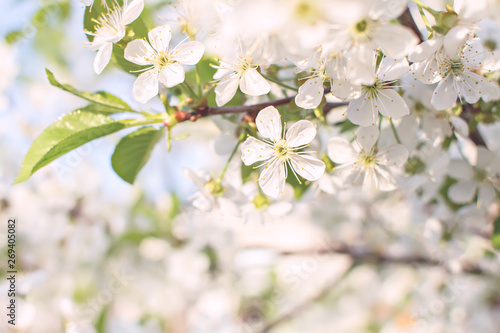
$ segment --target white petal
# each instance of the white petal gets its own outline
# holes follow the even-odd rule
[[[474,176],[474,172],[472,166],[464,160],[452,159],[449,164],[448,169],[448,175],[453,178],[459,180],[472,180]]]
[[[399,79],[405,74],[409,73],[410,67],[408,61],[404,58],[397,59],[389,57],[384,57],[381,62],[379,66],[378,73],[378,78],[384,81],[391,81]]]
[[[466,39],[470,32],[470,28],[463,26],[458,26],[453,28],[447,33],[445,37],[443,46],[447,56],[452,59],[459,59],[460,54],[464,47]]]
[[[357,157],[357,153],[352,146],[348,141],[340,137],[329,138],[328,145],[328,153],[327,151],[329,157],[334,163],[338,164],[342,164],[351,163],[355,161]]]
[[[221,81],[220,80],[215,88],[216,102],[219,107],[226,104],[233,98],[236,93],[237,89],[238,89],[239,77],[236,73],[233,73],[228,76],[224,77]]]
[[[94,64],[94,69],[97,74],[100,74],[107,65],[111,59],[113,43],[106,43],[101,46],[95,56],[93,66]]]
[[[302,177],[308,180],[313,181],[319,179],[323,174],[325,170],[325,166],[324,162],[314,157],[307,155],[302,155],[298,156],[292,156],[290,159],[292,166],[296,173],[297,173]]]
[[[158,77],[161,83],[168,88],[173,87],[183,82],[185,78],[185,73],[184,69],[181,64],[177,63],[173,63],[164,67],[160,72]]]
[[[144,7],[144,0],[133,0],[132,2],[128,4],[128,3],[123,7],[122,18],[122,25],[127,25],[129,24],[138,18],[142,11]]]
[[[374,83],[376,78],[375,72],[377,56],[373,48],[363,46],[355,48],[350,51],[351,54],[347,55],[347,62],[348,64],[347,69],[348,79],[354,84],[361,84],[370,85]]]
[[[242,92],[248,95],[253,96],[258,96],[266,94],[270,91],[270,85],[264,77],[255,69],[249,69],[242,74],[240,81],[240,88]]]
[[[155,70],[150,70],[143,73],[138,76],[134,83],[133,88],[133,94],[136,100],[142,103],[145,103],[158,94],[158,78],[157,74]]]
[[[349,103],[347,111],[347,118],[354,124],[365,127],[369,126],[374,124],[377,118],[378,111],[374,108],[373,101],[368,99],[364,93],[361,97]]]
[[[372,125],[371,126],[365,127],[360,127],[357,132],[357,141],[365,152],[369,152],[372,149],[376,142],[379,136],[379,131],[377,127],[378,126]]]
[[[313,123],[307,120],[301,120],[293,124],[289,128],[286,133],[286,141],[290,147],[296,147],[304,145],[310,143],[315,137],[317,132],[316,128]]]
[[[479,186],[478,191],[478,201],[477,203],[480,208],[484,207],[485,208],[490,204],[492,203],[496,196],[496,194],[495,190],[490,184],[486,183],[483,183]]]
[[[376,154],[375,158],[378,164],[389,166],[396,166],[401,167],[407,161],[408,157],[408,151],[403,145],[399,144],[394,144],[383,148]]]
[[[151,47],[149,43],[142,39],[136,39],[136,40],[129,42],[126,47],[124,53],[124,57],[129,61],[139,65],[148,65],[153,63],[152,61],[155,55],[154,51]]]
[[[469,135],[469,129],[468,124],[465,120],[461,118],[456,116],[452,116],[451,120],[451,124],[453,125],[455,131],[461,135],[465,137],[468,137]]]
[[[298,93],[295,99],[295,103],[300,107],[306,109],[314,109],[320,104],[323,97],[324,92],[323,83],[323,79],[317,77],[309,79],[303,84],[299,88]]]
[[[476,182],[472,181],[464,181],[460,180],[449,188],[448,193],[449,199],[458,204],[464,204],[471,201],[475,195],[477,186]]]
[[[433,56],[443,44],[443,37],[439,36],[438,37],[425,41],[415,47],[413,51],[409,54],[408,59],[412,62],[420,62],[424,61]]]
[[[453,83],[454,79],[450,74],[447,77],[440,81],[440,82],[434,91],[431,99],[431,103],[436,109],[441,110],[445,110],[451,108],[455,103],[457,99],[458,95],[454,87]]]
[[[255,138],[250,136],[243,142],[241,146],[242,160],[245,164],[245,165],[249,165],[253,164],[258,161],[262,161],[271,158],[274,151],[269,145]]]
[[[479,75],[472,73],[465,73],[456,77],[456,83],[457,91],[458,95],[468,103],[473,104],[479,100],[481,96],[481,91],[483,87],[482,83],[487,80],[485,78]]]
[[[412,30],[404,26],[392,24],[386,24],[381,26],[378,35],[374,38],[374,42],[378,45],[387,56],[398,58],[403,57],[409,54],[419,42],[418,38]]]
[[[495,162],[496,154],[492,151],[482,146],[477,146],[476,159],[476,161],[475,166],[480,169],[485,169],[491,166]]]
[[[152,47],[158,52],[163,52],[167,50],[171,37],[171,28],[167,24],[163,26],[159,26],[153,29],[148,32],[148,37]]]
[[[277,141],[281,138],[282,130],[281,117],[277,109],[272,106],[268,106],[259,112],[257,116],[255,121],[257,128],[263,137],[271,139]]]
[[[200,42],[196,41],[192,41],[179,45],[172,53],[173,60],[175,60],[185,65],[194,65],[199,62],[205,50],[205,46]]]
[[[265,194],[272,197],[276,197],[283,192],[285,184],[285,166],[277,160],[275,162],[267,166],[263,170],[260,176],[258,181],[260,186]]]
[[[384,89],[379,91],[377,100],[375,104],[377,109],[382,115],[396,119],[398,119],[407,115],[411,112],[410,111],[405,101],[395,90],[391,89]]]

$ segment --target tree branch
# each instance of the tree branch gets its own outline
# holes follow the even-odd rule
[[[191,121],[195,121],[201,118],[214,115],[233,114],[245,113],[248,114],[255,113],[269,106],[280,106],[289,104],[296,96],[294,96],[276,100],[252,105],[231,106],[225,107],[211,107],[204,105],[189,111],[180,110],[176,112],[176,117],[179,122],[190,120]],[[323,112],[326,114],[335,108],[349,104],[346,102],[340,102],[338,103],[326,103],[323,107]],[[329,92],[329,89],[325,89],[325,94]]]
[[[366,247],[362,247],[358,246],[354,247],[343,244],[330,244],[325,247],[323,245],[321,249],[312,249],[307,251],[297,252],[282,252],[281,255],[295,255],[299,254],[304,255],[335,254],[340,254],[349,255],[355,264],[365,264],[369,263],[376,264],[393,264],[410,265],[418,267],[424,266],[427,267],[433,267],[442,266],[444,269],[449,270],[444,261],[420,255],[402,256],[395,256],[373,250]],[[489,276],[493,274],[476,265],[470,264],[464,266],[462,272],[468,274]]]

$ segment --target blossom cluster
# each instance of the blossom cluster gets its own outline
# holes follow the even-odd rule
[[[272,106],[263,109],[255,120],[257,129],[266,140],[262,141],[249,137],[241,146],[243,164],[250,165],[262,161],[263,170],[258,180],[264,194],[275,197],[282,194],[289,170],[299,183],[319,180],[326,169],[325,162],[335,164],[333,175],[341,179],[343,186],[360,186],[369,192],[394,190],[408,167],[407,160],[421,159],[415,156],[420,150],[413,144],[409,134],[397,129],[412,118],[426,126],[448,123],[467,132],[468,124],[456,112],[466,113],[463,104],[489,103],[500,99],[500,89],[493,74],[498,64],[498,54],[489,50],[477,33],[478,26],[488,15],[489,3],[485,0],[472,4],[466,1],[457,1],[440,12],[420,2],[355,0],[348,3],[336,0],[320,1],[278,1],[228,2],[220,0],[205,1],[201,4],[186,0],[178,1],[169,11],[174,23],[166,23],[150,30],[146,38],[132,40],[126,36],[126,26],[139,17],[144,7],[144,0],[132,0],[105,10],[93,32],[86,31],[93,39],[89,42],[90,48],[98,50],[93,67],[100,74],[110,59],[114,43],[121,43],[125,60],[140,66],[132,91],[137,102],[146,103],[165,89],[181,85],[194,93],[185,78],[186,67],[198,64],[203,57],[213,57],[212,67],[217,69],[208,85],[215,95],[216,106],[222,107],[234,99],[239,88],[247,101],[268,101],[272,104],[271,96],[287,97],[295,91],[293,103],[300,108],[321,114],[329,102],[348,105],[341,113],[352,125],[359,126],[353,148],[342,136],[332,137],[327,144],[327,157],[321,159],[305,150],[316,136],[318,122],[314,119],[301,120],[291,125],[286,133],[282,129],[280,111]],[[397,22],[404,16],[412,18],[410,9],[419,9],[429,32],[427,38],[417,28]],[[379,131],[389,125],[394,133],[394,142],[379,147]],[[190,41],[171,46],[173,26],[180,27]],[[431,139],[442,141],[450,135],[444,132],[432,134]],[[458,203],[467,202],[452,194],[451,199]],[[467,139],[468,133],[461,132],[458,141]],[[430,102],[424,95],[429,90],[426,86],[431,87]],[[488,190],[487,198],[493,197],[492,190]],[[432,28],[427,20],[435,21]],[[197,97],[203,92],[200,85]]]

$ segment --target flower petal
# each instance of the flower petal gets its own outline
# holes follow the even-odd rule
[[[448,166],[448,175],[452,178],[454,178],[460,180],[472,180],[473,177],[474,179],[474,170],[473,170],[471,165],[465,161],[463,160],[459,160],[453,159]]]
[[[205,46],[200,42],[196,41],[192,41],[180,45],[175,48],[172,53],[173,60],[175,60],[182,64],[187,65],[194,65],[199,62],[202,57],[205,50]]]
[[[402,97],[393,89],[383,89],[379,91],[375,105],[376,108],[382,115],[396,119],[398,119],[407,115],[411,112],[410,111],[406,103]]]
[[[453,28],[447,33],[445,37],[443,46],[446,54],[449,58],[454,59],[459,59],[460,54],[464,47],[466,39],[470,32],[470,28],[463,26],[458,26]]]
[[[448,193],[449,198],[454,202],[460,204],[464,204],[471,201],[476,193],[477,183],[473,181],[460,180],[449,188]]]
[[[158,52],[163,52],[167,50],[171,37],[171,28],[167,25],[162,25],[164,26],[159,26],[153,29],[148,32],[148,37],[152,47]]]
[[[316,128],[313,123],[307,120],[300,120],[293,124],[289,128],[286,133],[286,141],[290,147],[296,147],[304,145],[309,143],[313,140],[317,133]]]
[[[492,203],[496,196],[495,190],[490,184],[486,183],[483,183],[479,186],[478,191],[478,199],[477,204],[479,208],[485,208],[490,204]]]
[[[157,72],[153,69],[143,73],[138,76],[134,83],[133,88],[133,94],[136,100],[142,103],[145,103],[158,94],[158,76]]]
[[[324,92],[323,83],[323,79],[318,77],[314,77],[309,79],[303,84],[299,88],[297,96],[295,98],[295,103],[300,107],[306,109],[314,109],[320,104],[323,97]]]
[[[423,42],[415,47],[408,57],[409,61],[414,62],[421,62],[426,60],[432,56],[442,46],[443,42],[443,37],[439,36],[432,39]]]
[[[144,0],[133,0],[130,4],[126,3],[123,8],[122,16],[122,20],[121,21],[122,25],[127,25],[129,24],[138,18],[142,11],[144,7]]]
[[[260,186],[265,194],[272,197],[277,197],[281,193],[283,193],[285,184],[285,165],[281,162],[279,160],[275,160],[274,162],[266,166],[260,175],[258,181]]]
[[[378,126],[372,125],[371,126],[365,127],[360,127],[357,132],[357,141],[360,145],[363,151],[368,152],[372,149],[378,139],[379,135],[379,131],[377,127]]]
[[[258,96],[266,94],[270,91],[270,85],[264,77],[255,69],[249,69],[242,74],[240,82],[240,88],[242,92],[248,95],[253,96]]]
[[[364,94],[359,98],[350,102],[347,109],[347,118],[354,124],[365,127],[369,126],[374,124],[376,120],[378,112],[375,109],[373,105],[372,100],[367,98],[368,97]]]
[[[100,74],[107,65],[111,59],[113,43],[104,43],[99,49],[94,59],[94,63],[93,63],[96,74]]]
[[[241,158],[245,165],[249,165],[253,164],[258,161],[262,161],[271,158],[274,151],[269,145],[251,136],[242,143],[241,147],[241,151],[242,155]]]
[[[431,99],[431,103],[436,109],[441,110],[445,110],[451,108],[455,103],[457,99],[458,95],[454,87],[453,82],[453,78],[450,74],[447,77],[440,81],[438,85],[434,91],[433,95]]]
[[[181,64],[177,63],[173,63],[164,67],[160,72],[158,77],[161,83],[168,88],[175,86],[183,82],[185,78],[185,73],[184,69]]]
[[[257,128],[261,134],[264,138],[268,138],[274,141],[278,141],[281,137],[282,130],[281,117],[277,109],[272,106],[268,106],[259,112],[257,116],[255,121]]]
[[[404,58],[397,59],[389,57],[384,57],[381,62],[379,66],[378,73],[378,78],[384,81],[390,81],[397,80],[409,72],[410,68],[408,61]]]
[[[377,153],[375,157],[377,164],[389,166],[396,166],[400,167],[407,161],[408,157],[408,151],[403,145],[399,144],[394,144],[383,148]]]
[[[296,173],[297,173],[302,177],[308,180],[313,181],[318,179],[322,176],[324,172],[326,167],[324,162],[314,157],[307,155],[299,155],[293,156],[290,159],[291,164]]]
[[[382,50],[387,56],[398,58],[406,56],[411,52],[418,43],[418,38],[412,30],[404,26],[392,24],[385,24],[380,27],[378,35],[374,39],[374,41]]]
[[[238,88],[239,80],[239,76],[235,73],[233,73],[220,80],[215,88],[216,102],[219,107],[229,102],[235,95]]]
[[[329,138],[328,145],[328,155],[333,162],[337,164],[342,164],[351,163],[355,161],[357,156],[357,153],[349,142],[343,138],[339,137]]]
[[[153,63],[152,61],[155,55],[155,51],[152,48],[149,43],[142,39],[136,39],[136,40],[129,42],[126,47],[124,53],[124,57],[129,61],[139,65],[150,65]]]

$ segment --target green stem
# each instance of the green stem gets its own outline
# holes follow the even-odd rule
[[[419,7],[426,10],[427,11],[434,16],[439,15],[439,11],[437,11],[433,9],[419,0],[413,0],[414,3]]]
[[[125,125],[127,128],[132,127],[145,125],[163,123],[167,118],[168,120],[168,115],[164,114],[158,114],[160,115],[155,115],[147,117],[136,119],[130,119],[120,120],[119,122]]]
[[[420,14],[428,32],[428,37],[433,31],[433,30],[422,8],[423,7],[418,7]]]
[[[270,81],[279,85],[287,89],[292,90],[298,92],[298,89],[294,87],[288,85],[276,79],[261,73],[262,76],[269,81]]]
[[[235,155],[237,151],[239,146],[243,140],[245,136],[245,134],[244,136],[245,131],[243,131],[239,138],[237,143],[232,152],[225,166],[218,179],[218,182],[221,183],[226,172],[228,168],[231,161]]]
[[[196,78],[198,89],[198,96],[202,96],[202,91],[201,80],[199,72],[199,63],[197,63],[196,66]]]
[[[398,134],[392,119],[393,118],[389,118],[390,123],[392,131],[393,131],[393,134],[398,144],[401,144],[401,141]]]
[[[183,82],[181,85],[181,87],[183,87],[188,96],[192,98],[192,99],[199,100],[202,98],[196,94],[191,87],[187,82]]]

